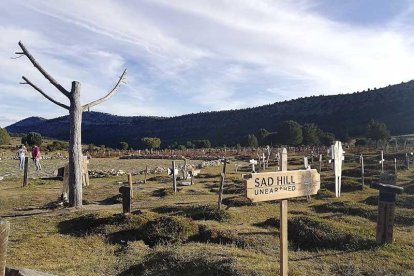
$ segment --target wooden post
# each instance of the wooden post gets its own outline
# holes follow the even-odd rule
[[[320,154],[319,157],[319,173],[321,173],[322,165],[322,154]]]
[[[8,240],[10,229],[10,223],[7,221],[0,221],[0,276],[4,276],[5,274],[6,261],[7,253],[7,248]]]
[[[266,169],[266,160],[264,152],[262,155],[262,159],[263,163],[262,165],[263,167],[263,171],[267,170]]]
[[[281,200],[279,204],[280,212],[280,230],[279,228],[280,236],[280,276],[288,276],[288,215],[287,211],[288,209],[288,200]],[[287,171],[287,164],[288,166],[287,157],[287,149],[283,147],[281,157],[281,171]]]
[[[397,160],[398,159],[394,158],[394,163],[395,171],[395,175],[397,175]]]
[[[226,169],[227,160],[225,158],[224,160],[223,169],[221,174],[221,178],[219,190],[218,206],[218,210],[222,209],[221,208],[223,192],[224,184]]]
[[[173,181],[173,185],[174,193],[178,192],[177,191],[176,175],[175,170],[175,161],[172,161],[172,169]]]
[[[307,169],[309,165],[308,162],[308,157],[305,157],[303,158],[304,162],[304,168]]]
[[[362,187],[361,187],[363,190],[364,186],[364,159],[362,153],[360,156],[361,169],[362,183]]]
[[[381,173],[385,172],[384,171],[384,160],[383,151],[381,151]]]
[[[395,213],[395,208],[396,194],[402,193],[405,190],[401,187],[389,184],[390,183],[395,184],[395,176],[384,174],[380,175],[380,183],[372,183],[371,187],[379,190],[378,210],[378,214],[376,232],[376,240],[378,244],[389,243],[393,243],[393,228]]]
[[[148,167],[146,164],[146,168],[144,172],[144,184],[146,184],[147,180]]]
[[[28,163],[28,159],[30,158],[26,157],[25,156],[24,165],[24,170],[23,183],[23,187],[27,186],[28,184],[28,175],[29,177],[28,170],[29,168]]]
[[[406,153],[406,161],[407,169],[409,169],[409,160],[408,153]]]
[[[131,198],[133,198],[133,190],[132,179],[132,175],[130,172],[128,175],[128,183],[131,193],[130,191],[131,195]]]
[[[182,171],[183,179],[184,180],[188,179],[187,178],[187,159],[184,159],[184,166]]]
[[[119,191],[122,195],[122,200],[123,212],[124,214],[128,214],[131,213],[131,207],[132,203],[131,196],[131,188],[129,187],[123,186],[119,188]]]

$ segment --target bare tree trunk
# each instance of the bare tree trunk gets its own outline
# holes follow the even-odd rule
[[[69,155],[69,205],[72,207],[82,207],[82,175],[81,164],[82,158],[81,137],[82,107],[80,100],[80,83],[76,81],[72,82],[72,87],[70,95],[70,107],[69,111],[70,123]]]

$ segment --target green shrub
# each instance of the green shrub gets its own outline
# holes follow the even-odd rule
[[[0,128],[0,145],[2,145],[9,144],[10,142],[10,136],[6,129]]]

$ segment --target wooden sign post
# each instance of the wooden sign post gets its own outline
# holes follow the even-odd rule
[[[281,171],[277,172],[254,173],[245,175],[246,197],[250,199],[253,202],[280,200],[280,275],[287,276],[288,274],[288,236],[287,209],[288,203],[287,199],[296,197],[314,195],[320,188],[320,174],[315,170],[305,170],[287,171],[287,150],[284,148],[281,155]]]
[[[380,183],[372,183],[370,187],[379,190],[378,210],[378,214],[376,232],[376,240],[378,244],[389,243],[393,243],[393,228],[395,213],[395,207],[396,195],[401,193],[405,190],[401,187],[394,185],[396,181],[395,176],[388,174],[382,174],[380,177]]]
[[[336,197],[340,197],[341,189],[341,181],[342,167],[342,163],[344,159],[344,153],[345,153],[342,148],[342,145],[340,141],[336,141],[334,145],[331,146],[332,159],[334,160],[335,181],[335,191]]]

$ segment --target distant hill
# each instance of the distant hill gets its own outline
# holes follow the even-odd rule
[[[374,119],[384,122],[394,135],[414,133],[414,80],[406,83],[350,94],[327,96],[314,96],[276,103],[258,107],[236,110],[191,114],[174,117],[127,117],[95,112],[85,112],[83,116],[82,137],[83,143],[88,144],[115,146],[121,141],[127,142],[134,147],[142,137],[160,137],[164,146],[173,142],[184,143],[189,140],[200,139],[209,139],[213,145],[234,145],[249,133],[257,133],[258,129],[264,128],[270,131],[276,131],[280,123],[285,120],[294,120],[300,123],[314,122],[320,126],[324,131],[331,132],[340,137],[347,133],[351,136],[357,136],[365,133],[365,128],[370,119]],[[69,129],[68,115],[48,120],[42,118],[30,117],[5,128],[12,133],[26,133],[32,131],[38,132],[45,136],[58,139],[68,139]]]

